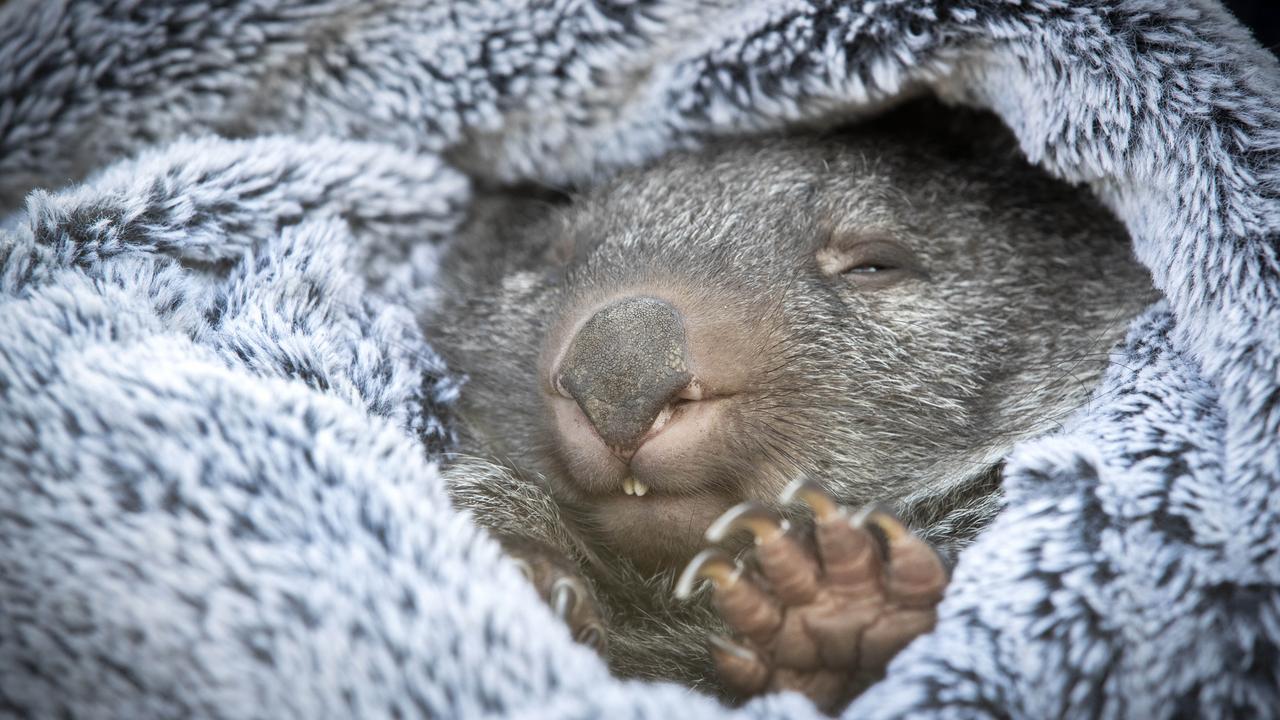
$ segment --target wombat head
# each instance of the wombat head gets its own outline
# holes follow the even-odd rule
[[[644,567],[677,565],[698,548],[712,519],[747,498],[771,504],[788,480],[807,474],[848,504],[887,500],[918,521],[944,496],[989,471],[1014,442],[1053,427],[1084,401],[1128,319],[1152,297],[1148,280],[1132,259],[1125,232],[1094,201],[1021,162],[1001,130],[990,122],[901,128],[893,118],[843,134],[738,141],[664,159],[649,168],[623,175],[562,205],[506,201],[479,217],[445,262],[453,299],[432,325],[448,361],[471,376],[460,411],[466,430],[465,452],[486,454],[544,478],[556,499],[588,533]]]

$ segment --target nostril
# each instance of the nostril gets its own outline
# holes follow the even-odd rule
[[[678,392],[671,404],[676,405],[697,401],[703,399],[704,395],[702,385],[697,379],[693,379]]]
[[[644,296],[621,299],[595,312],[577,331],[548,379],[557,395],[575,402],[600,437],[611,447],[634,450],[650,435],[656,423],[658,427],[671,417],[673,398],[684,393],[687,400],[699,399],[700,394],[688,369],[688,352],[682,316],[670,302]]]
[[[555,392],[561,396],[568,399],[574,399],[571,393],[566,388],[564,382],[564,378],[562,373],[557,372],[552,375],[552,385]]]

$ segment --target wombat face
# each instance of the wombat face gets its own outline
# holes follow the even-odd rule
[[[471,377],[460,411],[467,435],[463,452],[487,455],[544,478],[555,499],[588,534],[644,567],[670,567],[689,559],[713,519],[743,499],[771,504],[787,481],[805,473],[848,504],[895,500],[906,513],[989,469],[1015,441],[1051,427],[1082,402],[1128,318],[1151,297],[1145,274],[1130,260],[1125,233],[1094,203],[1012,158],[941,144],[921,148],[921,137],[871,130],[854,135],[740,142],[673,158],[610,182],[563,207],[478,222],[445,266],[455,279],[457,301],[436,321],[442,352]]]

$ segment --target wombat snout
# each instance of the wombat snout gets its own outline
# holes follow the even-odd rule
[[[642,444],[663,430],[673,418],[675,407],[682,400],[689,400],[695,379],[691,372],[683,317],[671,303],[656,298],[640,296],[617,300],[592,315],[575,334],[554,372],[553,384],[559,394],[573,400],[610,451],[622,461],[628,462]],[[593,438],[580,436],[575,424],[563,429],[574,442],[591,442]]]
[[[653,527],[654,522],[678,522],[687,532],[670,533],[642,548],[626,543],[639,563],[670,564],[686,558],[706,525],[743,493],[725,472],[735,467],[733,444],[746,386],[755,366],[749,346],[761,328],[707,310],[712,304],[734,301],[731,291],[705,288],[696,295],[678,286],[678,279],[668,275],[663,281],[643,282],[621,291],[604,291],[583,304],[570,302],[557,310],[554,330],[544,337],[543,364],[540,370],[552,459],[561,469],[561,488],[610,529]]]

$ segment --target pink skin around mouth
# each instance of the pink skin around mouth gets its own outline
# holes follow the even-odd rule
[[[630,557],[640,565],[656,569],[680,567],[705,545],[704,534],[713,521],[739,501],[727,496],[701,495],[650,495],[643,497],[628,496],[619,492],[608,497],[594,497],[588,512],[606,542],[617,551]]]
[[[664,468],[696,456],[698,448],[708,444],[724,411],[724,397],[679,403],[657,422],[638,449],[630,453],[611,452],[576,402],[554,395],[550,400],[553,421],[558,429],[557,444],[576,489],[593,500],[618,497],[648,499],[658,495],[697,495],[703,488],[672,482],[665,477]],[[641,498],[623,492],[624,481],[632,477],[641,481],[650,491]]]
[[[691,484],[693,480],[674,480],[663,469],[684,462],[708,442],[726,405],[721,397],[680,403],[664,426],[656,429],[626,463],[610,451],[576,403],[558,395],[550,397],[553,419],[559,429],[557,443],[579,505],[608,544],[642,565],[654,568],[675,567],[687,561],[704,544],[703,533],[714,519],[742,499],[723,494],[709,494],[704,486]],[[626,481],[641,480],[644,495],[625,493]]]

